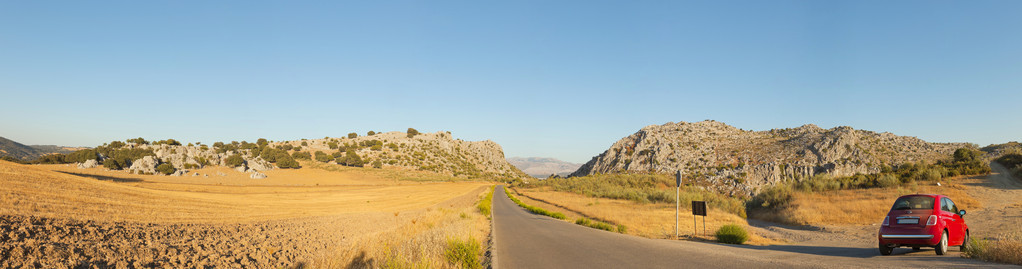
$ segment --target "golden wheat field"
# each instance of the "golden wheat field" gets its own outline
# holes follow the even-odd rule
[[[197,169],[182,177],[135,175],[99,168],[81,169],[65,165],[21,165],[0,161],[0,253],[8,263],[0,267],[40,266],[45,267],[202,267],[206,266],[247,267],[379,267],[387,264],[443,268],[457,266],[443,258],[446,244],[453,240],[485,242],[489,235],[489,221],[474,208],[491,184],[484,182],[413,182],[390,179],[388,174],[359,169],[340,171],[312,168],[267,171],[267,179],[250,179],[247,174],[224,168]]]

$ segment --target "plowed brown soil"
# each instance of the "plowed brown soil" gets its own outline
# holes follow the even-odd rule
[[[447,237],[468,237],[483,241],[489,232],[485,217],[472,210],[487,183],[410,183],[382,178],[363,173],[347,173],[308,169],[268,171],[270,178],[257,180],[227,169],[198,170],[199,176],[174,177],[133,175],[99,168],[81,169],[63,165],[29,166],[0,161],[0,267],[93,268],[184,267],[231,267],[272,268],[311,265],[323,267],[373,266],[382,262],[407,261],[439,267],[448,266],[429,256],[437,253],[411,254],[396,251],[415,247],[401,241],[442,246]]]

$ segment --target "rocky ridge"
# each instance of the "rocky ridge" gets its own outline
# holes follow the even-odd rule
[[[801,179],[824,173],[839,176],[878,173],[884,165],[892,166],[904,163],[947,159],[957,148],[976,147],[966,143],[930,143],[917,138],[855,129],[845,126],[826,129],[810,124],[796,128],[776,129],[765,131],[750,131],[737,128],[715,121],[704,121],[692,123],[681,122],[647,126],[637,132],[614,143],[609,149],[587,162],[570,176],[581,176],[606,173],[639,172],[671,173],[680,170],[689,178],[709,181],[713,185],[739,192],[751,194],[763,186],[776,183],[786,179]]]
[[[381,168],[387,167],[429,171],[450,176],[470,178],[523,178],[525,174],[506,160],[501,145],[489,140],[479,141],[467,141],[453,138],[450,132],[423,133],[410,137],[404,132],[397,131],[354,137],[311,139],[271,143],[271,146],[282,146],[301,147],[303,151],[315,156],[316,150],[329,154],[336,153],[344,149],[353,149],[364,162],[363,167],[373,167],[373,162],[378,162]],[[338,147],[331,148],[331,142]]]

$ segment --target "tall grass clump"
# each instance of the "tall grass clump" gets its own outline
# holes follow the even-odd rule
[[[994,262],[1022,265],[1022,233],[1016,232],[990,240],[971,238],[968,246],[963,253],[964,257]]]
[[[603,222],[588,219],[588,218],[583,217],[576,220],[575,224],[592,228],[613,232],[618,231],[616,232],[624,233],[627,229],[620,225],[616,228],[614,225]],[[619,227],[621,229],[615,229]]]
[[[729,224],[721,226],[716,232],[715,235],[718,242],[730,244],[742,244],[749,239],[749,235],[743,227],[737,224]]]
[[[566,219],[566,217],[563,213],[557,212],[552,212],[538,207],[532,206],[525,204],[515,197],[509,192],[505,190],[505,192],[510,199],[521,207],[529,211],[534,214],[543,215],[562,220]]]
[[[485,197],[478,202],[477,207],[480,213],[488,218],[491,218],[492,199],[495,186],[491,186]]]
[[[445,252],[445,256],[448,262],[453,265],[459,266],[462,268],[483,268],[480,257],[482,253],[481,244],[474,239],[469,238],[465,240],[457,239],[448,239],[447,246]]]

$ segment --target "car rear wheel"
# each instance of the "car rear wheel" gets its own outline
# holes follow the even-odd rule
[[[880,243],[878,247],[881,254],[886,256],[887,255],[891,255],[893,251],[894,247],[890,247],[882,243]]]
[[[964,252],[967,251],[970,240],[969,235],[966,231],[966,233],[964,237],[962,245],[960,247],[960,251]]]
[[[936,247],[935,245],[935,253],[938,255],[945,255],[947,252],[948,243],[947,240],[947,233],[948,232],[944,231],[941,236],[940,241]]]

